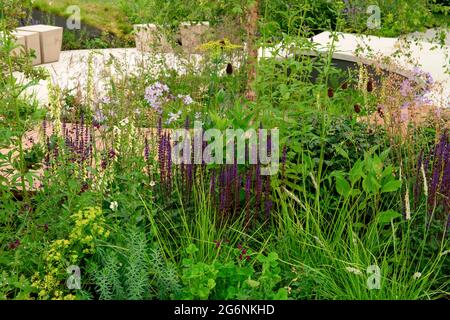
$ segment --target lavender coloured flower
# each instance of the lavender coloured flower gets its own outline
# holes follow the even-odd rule
[[[182,100],[184,105],[188,106],[194,103],[194,101],[190,95],[178,95],[178,98]]]
[[[97,109],[93,117],[93,121],[95,124],[95,125],[99,127],[101,125],[107,120],[107,118],[104,114],[102,110],[98,109]]]
[[[170,90],[169,90],[168,86],[159,82],[157,82],[152,85],[146,88],[144,97],[145,99],[151,107],[155,109],[158,113],[162,113],[162,105],[165,101],[166,100],[164,96],[169,93]]]
[[[430,75],[432,74],[428,72],[424,74],[425,80],[427,85],[431,85],[434,84],[434,80],[432,75]]]
[[[433,103],[433,101],[429,98],[423,95],[419,95],[415,97],[414,102],[417,105],[421,106],[425,105],[429,105]]]
[[[100,99],[100,103],[105,104],[110,104],[111,102],[111,98],[109,96],[105,96]]]
[[[405,79],[402,83],[400,87],[400,93],[403,97],[407,97],[411,94],[412,90],[411,84],[409,80],[407,79]]]

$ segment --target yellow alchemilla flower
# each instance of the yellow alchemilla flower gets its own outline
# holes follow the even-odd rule
[[[230,52],[243,47],[242,46],[233,44],[232,44],[230,40],[226,38],[222,39],[224,40],[211,41],[203,44],[198,47],[202,51],[208,51],[214,53],[223,51],[228,52]]]

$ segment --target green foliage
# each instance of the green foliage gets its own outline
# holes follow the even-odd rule
[[[377,0],[369,2],[362,0],[332,1],[321,0],[317,1],[307,0],[296,1],[282,0],[263,1],[262,7],[264,11],[264,21],[267,26],[268,36],[279,37],[280,33],[292,34],[305,33],[314,34],[320,31],[329,29],[341,31],[373,34],[388,37],[392,37],[412,32],[437,25],[448,25],[448,23],[442,23],[433,16],[432,11],[443,8],[435,5],[436,1],[416,0],[399,0],[395,1],[385,0]],[[368,23],[375,12],[369,10],[370,5],[378,6],[380,12],[381,24],[380,28],[369,28]]]
[[[129,228],[127,232],[128,237],[123,258],[119,258],[118,254],[112,249],[105,250],[99,255],[103,258],[101,264],[94,264],[91,268],[100,299],[109,300],[115,299],[140,300],[147,298],[149,294],[149,267],[148,262],[149,260],[147,244],[144,233],[135,228]]]
[[[132,3],[122,0],[120,0],[120,6],[123,11],[130,19],[132,23],[157,23],[165,25],[176,26],[181,22],[186,21],[211,21],[212,24],[217,24],[224,16],[241,15],[245,10],[249,0],[234,0],[230,1],[221,0],[215,1],[193,0],[177,0],[173,1],[155,0],[137,0]]]
[[[9,274],[4,270],[0,275],[0,300],[7,300],[11,299],[22,300],[26,300],[30,299],[30,296],[33,291],[30,281],[23,275]]]
[[[191,60],[180,62],[185,72],[178,74],[157,54],[131,72],[112,58],[104,71],[112,75],[101,96],[97,96],[93,86],[100,80],[93,77],[94,52],[88,58],[89,82],[77,92],[50,85],[50,107],[42,108],[23,92],[40,78],[39,68],[32,68],[27,56],[10,54],[16,49],[9,31],[21,16],[10,2],[1,2],[3,38],[0,59],[2,73],[0,84],[0,299],[212,299],[431,299],[446,296],[449,291],[448,228],[443,213],[429,217],[430,199],[425,191],[410,199],[417,186],[421,172],[417,167],[418,154],[423,147],[430,155],[430,147],[442,129],[438,123],[425,123],[424,127],[409,131],[407,137],[393,135],[389,129],[371,125],[366,119],[377,109],[384,82],[371,93],[355,85],[360,80],[352,71],[344,72],[335,66],[330,55],[281,59],[261,59],[257,64],[256,102],[248,102],[244,96],[247,85],[246,63],[239,63],[246,51],[224,40],[206,43],[202,63],[195,67]],[[162,124],[169,129],[185,126],[185,118],[201,120],[205,129],[234,129],[279,128],[286,157],[280,165],[280,173],[264,181],[264,198],[274,205],[265,223],[248,217],[248,207],[238,208],[233,215],[224,215],[213,199],[220,196],[220,185],[213,193],[210,172],[220,165],[200,165],[190,175],[186,166],[172,166],[170,187],[165,181],[164,167],[156,129],[160,114],[145,98],[145,89],[159,81],[171,90],[161,105]],[[294,43],[297,50],[315,50],[307,37],[325,28],[352,31],[361,29],[365,15],[354,21],[342,14],[342,1],[274,1],[260,1],[259,35],[262,43]],[[245,14],[249,1],[146,1],[122,2],[122,8],[131,22],[164,22],[172,29],[185,20],[211,20],[213,25],[224,23],[226,19],[236,19],[236,30]],[[429,23],[414,13],[409,16],[399,11],[399,20],[389,22],[389,16],[382,14],[384,27],[376,33],[402,32]],[[67,48],[104,47],[113,45],[107,36],[80,44],[75,34],[65,34]],[[73,263],[82,270],[82,290],[68,290],[64,285],[68,275],[65,268]],[[32,142],[26,137],[30,130],[39,127],[46,109],[50,110],[46,123],[48,133]],[[380,271],[380,289],[370,290],[368,280],[375,265]],[[16,70],[31,75],[29,83],[21,84],[13,77]],[[399,1],[381,10],[393,10],[405,2]],[[190,95],[193,103],[185,103],[177,95]],[[170,113],[183,115],[167,124]],[[65,126],[64,137],[53,125]],[[190,188],[185,188],[188,178],[192,182]],[[241,191],[236,198],[248,196]],[[419,9],[422,1],[413,1]]]
[[[115,252],[111,250],[105,255],[102,267],[94,271],[94,276],[95,282],[98,288],[97,290],[99,294],[99,299],[104,300],[108,300],[119,299],[124,297],[123,286],[120,277],[120,262]]]
[[[153,276],[153,282],[155,286],[156,296],[157,298],[162,300],[174,298],[180,295],[181,290],[181,286],[177,267],[173,264],[166,261],[163,256],[160,249],[153,249],[150,258],[150,271]]]
[[[146,251],[146,245],[145,234],[131,230],[129,237],[130,244],[128,248],[129,252],[127,254],[128,265],[126,266],[125,283],[128,290],[128,299],[134,300],[143,299],[148,291],[148,263],[147,265],[148,257]]]
[[[225,245],[221,245],[216,248],[220,251],[218,258],[211,263],[197,262],[192,258],[197,248],[192,244],[186,249],[186,253],[191,257],[183,259],[183,274],[181,278],[184,286],[181,296],[182,299],[216,299],[220,300],[227,299],[270,299],[287,299],[287,292],[285,288],[278,288],[282,279],[280,275],[281,271],[278,255],[272,251],[266,256],[262,254],[256,254],[258,265],[251,262],[253,254],[250,250],[239,248],[230,248]],[[230,252],[225,260],[220,257],[224,254],[222,251]],[[261,268],[259,271],[254,268]]]

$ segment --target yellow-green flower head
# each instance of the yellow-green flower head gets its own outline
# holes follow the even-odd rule
[[[198,48],[200,51],[207,52],[213,55],[217,55],[223,53],[229,53],[238,49],[242,48],[242,46],[234,44],[231,43],[229,39],[225,38],[223,40],[211,41],[201,45]]]

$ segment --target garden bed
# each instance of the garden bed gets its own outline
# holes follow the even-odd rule
[[[433,299],[448,298],[450,266],[450,109],[448,105],[448,58],[444,41],[433,51],[429,41],[412,42],[345,33],[341,30],[362,30],[366,33],[396,33],[416,26],[417,11],[410,15],[410,2],[401,1],[379,4],[385,9],[396,9],[396,21],[383,13],[381,30],[367,30],[364,6],[355,8],[355,2],[299,1],[286,6],[287,1],[201,1],[206,6],[192,6],[197,0],[111,1],[127,5],[120,7],[93,0],[81,2],[87,24],[97,13],[101,30],[124,23],[155,23],[174,33],[183,21],[209,21],[211,26],[228,22],[234,29],[224,35],[242,35],[242,42],[224,39],[192,40],[196,45],[184,50],[171,39],[172,53],[141,52],[133,48],[119,49],[63,51],[60,61],[35,68],[29,55],[17,51],[10,33],[24,16],[19,5],[28,1],[1,0],[0,25],[4,30],[0,52],[0,251],[0,299],[67,300],[277,300]],[[423,11],[422,25],[428,21],[430,10],[427,1],[415,0],[415,8]],[[68,2],[56,1],[52,12],[58,15]],[[143,3],[147,9],[159,4],[161,10],[137,14]],[[113,21],[122,9],[129,13]]]

